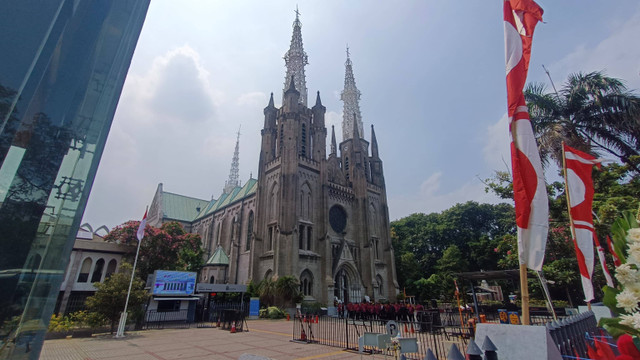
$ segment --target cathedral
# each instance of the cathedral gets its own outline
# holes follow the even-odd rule
[[[383,168],[373,126],[371,126],[370,141],[365,140],[359,104],[360,93],[356,86],[350,55],[347,50],[344,87],[340,97],[343,102],[342,142],[336,142],[335,128],[331,127],[329,155],[326,150],[328,133],[325,123],[325,109],[317,92],[313,107],[308,107],[308,94],[305,76],[307,56],[303,48],[300,20],[296,14],[290,46],[284,57],[286,69],[281,108],[274,105],[273,92],[265,109],[257,179],[250,179],[241,187],[238,174],[239,154],[239,136],[236,145],[229,177],[219,198],[208,201],[167,192],[159,185],[149,210],[148,223],[156,227],[167,221],[177,221],[183,224],[186,230],[201,235],[207,259],[198,282],[241,284],[292,275],[298,279],[305,301],[316,301],[328,304],[337,299],[346,302],[359,302],[365,299],[395,301],[398,292]]]

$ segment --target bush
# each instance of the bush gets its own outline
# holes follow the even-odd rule
[[[281,309],[277,307],[273,306],[272,306],[265,309],[260,309],[259,312],[259,317],[262,318],[276,319],[280,319],[285,317],[285,312]]]
[[[320,315],[321,309],[323,307],[327,307],[323,304],[318,302],[306,302],[301,304],[301,313],[304,314],[309,314]]]
[[[52,314],[48,329],[49,332],[67,332],[71,330],[75,323],[67,316],[58,315]]]

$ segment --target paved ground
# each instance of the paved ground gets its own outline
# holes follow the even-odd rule
[[[248,320],[249,331],[232,334],[228,331],[212,328],[204,328],[149,330],[129,333],[125,338],[117,339],[107,335],[89,338],[50,340],[45,341],[40,359],[45,360],[103,360],[116,359],[139,360],[209,359],[214,360],[239,359],[248,360],[268,358],[279,360],[300,359],[298,360],[315,359],[337,360],[342,359],[360,359],[360,354],[345,351],[339,348],[320,345],[291,342],[292,334],[292,323],[285,320]],[[364,358],[373,358],[366,354]]]

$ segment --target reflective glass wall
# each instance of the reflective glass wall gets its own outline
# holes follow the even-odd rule
[[[0,359],[37,359],[86,203],[131,59],[150,0],[18,0],[0,0]]]

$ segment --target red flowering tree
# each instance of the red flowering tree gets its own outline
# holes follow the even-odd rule
[[[198,271],[204,263],[202,244],[200,235],[185,232],[181,224],[177,222],[168,222],[157,228],[147,225],[145,229],[145,235],[142,241],[136,270],[141,279],[146,280],[147,276],[157,270]],[[115,228],[105,236],[104,241],[137,245],[136,233],[140,222],[131,220]]]

